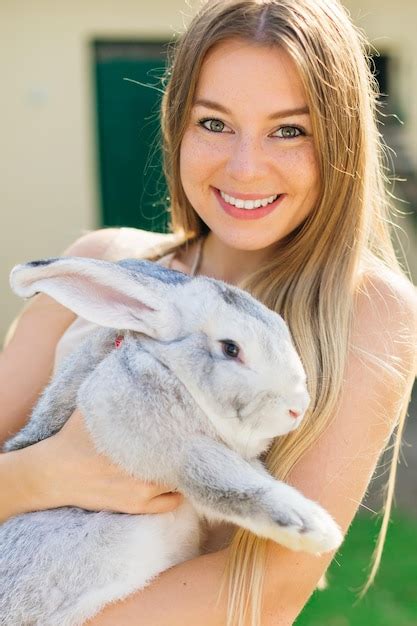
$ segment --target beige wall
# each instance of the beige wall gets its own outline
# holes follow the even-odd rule
[[[10,269],[16,262],[58,254],[84,230],[96,227],[99,219],[97,194],[94,98],[89,42],[96,37],[139,38],[171,38],[172,34],[181,29],[197,0],[77,0],[67,4],[51,0],[0,0],[0,78],[1,82],[0,119],[1,154],[0,161],[0,340],[9,322],[21,306],[21,302],[10,293],[7,276]],[[366,29],[378,48],[392,52],[397,64],[396,80],[401,106],[409,128],[409,148],[417,168],[417,107],[413,106],[417,99],[417,46],[415,34],[417,19],[417,5],[414,1],[398,0],[391,5],[392,0],[345,0],[356,22]]]
[[[8,271],[16,263],[28,259],[56,255],[86,229],[95,228],[99,221],[96,176],[94,97],[89,42],[96,37],[135,38],[171,38],[173,34],[182,28],[184,17],[192,11],[183,0],[73,0],[68,4],[54,0],[0,0],[0,78],[1,84],[0,115],[1,159],[0,174],[0,340],[8,323],[22,304],[11,294],[8,285]]]

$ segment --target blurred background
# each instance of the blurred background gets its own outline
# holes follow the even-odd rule
[[[8,287],[8,274],[13,265],[25,260],[58,255],[75,239],[88,230],[111,225],[134,226],[148,230],[166,229],[166,191],[160,167],[158,112],[167,47],[175,34],[181,31],[198,4],[197,0],[117,0],[72,0],[71,4],[53,0],[0,0],[0,72],[3,96],[0,101],[0,280],[0,342],[22,303]],[[308,626],[355,626],[359,624],[405,626],[417,626],[417,455],[416,400],[412,401],[397,489],[396,530],[388,540],[384,565],[377,584],[359,608],[353,609],[354,587],[362,583],[379,522],[368,516],[354,525],[347,544],[348,559],[343,559],[345,578],[336,569],[331,590],[312,600],[298,623]],[[380,128],[391,151],[391,171],[398,179],[393,190],[398,211],[396,247],[416,284],[417,275],[417,2],[408,0],[344,0],[354,22],[365,31],[373,46],[373,66],[383,94]],[[376,511],[380,505],[379,490],[386,476],[383,459],[365,505]],[[336,597],[334,613],[326,613],[332,588],[347,591],[347,598]],[[407,571],[398,573],[399,549]],[[404,552],[396,544],[402,537]],[[374,613],[361,614],[371,606]]]

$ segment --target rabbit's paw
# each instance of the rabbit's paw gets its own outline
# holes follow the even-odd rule
[[[306,498],[294,489],[291,494],[288,494],[277,502],[275,497],[275,506],[269,506],[269,512],[274,524],[269,529],[268,536],[275,541],[293,550],[319,554],[337,549],[342,542],[343,536],[339,527],[330,514],[318,504]]]

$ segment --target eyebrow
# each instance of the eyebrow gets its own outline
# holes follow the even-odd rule
[[[270,120],[298,115],[305,115],[309,114],[309,110],[308,106],[301,107],[279,111],[273,113],[268,116]],[[193,106],[202,106],[216,110],[223,113],[227,115],[232,115],[231,111],[222,105],[213,101],[205,99],[199,99],[194,102]]]

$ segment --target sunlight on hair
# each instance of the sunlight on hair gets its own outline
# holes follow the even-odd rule
[[[207,233],[207,227],[193,209],[182,188],[180,173],[180,146],[188,122],[201,68],[207,53],[214,45],[233,37],[257,45],[278,46],[288,53],[298,68],[310,110],[322,184],[320,199],[303,224],[276,245],[277,257],[265,264],[241,286],[285,318],[290,327],[297,348],[306,370],[312,404],[307,418],[296,432],[276,440],[266,458],[267,469],[277,478],[285,480],[300,459],[315,443],[331,422],[341,393],[348,353],[356,293],[360,287],[360,276],[377,275],[383,268],[404,275],[391,241],[392,195],[386,185],[391,182],[387,176],[390,149],[385,146],[377,126],[378,86],[368,64],[370,49],[363,32],[352,24],[348,14],[338,0],[211,0],[203,3],[200,11],[170,51],[170,62],[166,74],[167,84],[162,103],[162,130],[164,145],[164,166],[171,202],[171,228],[179,237],[179,244],[184,246]],[[228,593],[228,626],[244,626],[249,613],[252,626],[260,626],[260,607],[265,568],[266,541],[239,528],[234,537],[219,596]],[[367,591],[375,578],[380,562],[391,510],[396,471],[410,388],[400,407],[383,519],[370,573],[361,595]],[[362,354],[373,367],[379,367],[394,381],[402,380],[395,359],[387,360],[372,354]]]

